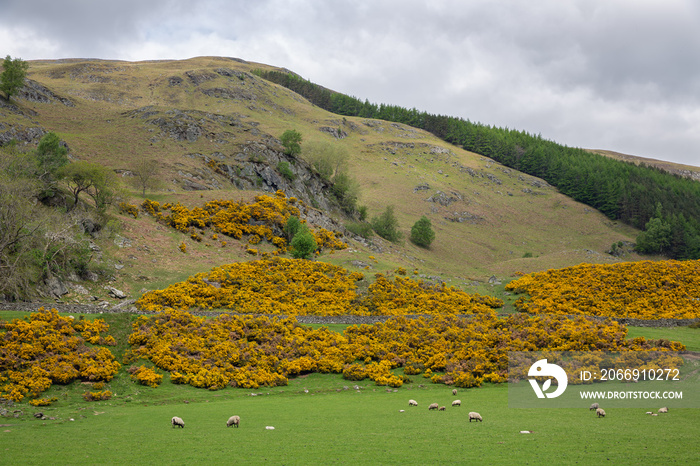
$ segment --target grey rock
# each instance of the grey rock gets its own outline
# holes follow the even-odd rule
[[[51,296],[58,298],[68,293],[69,291],[63,282],[59,278],[55,277],[51,277],[45,280],[45,284]]]
[[[111,296],[118,299],[124,299],[128,296],[125,293],[111,286],[106,286],[105,289],[109,292],[110,296]]]

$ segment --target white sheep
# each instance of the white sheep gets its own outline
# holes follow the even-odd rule
[[[418,405],[417,401],[416,401],[412,399],[408,401],[410,407],[411,406],[418,406]]]
[[[445,409],[445,406],[441,406],[437,409],[440,411],[445,411],[446,407]]]
[[[651,415],[652,413],[653,412],[649,411],[645,413],[647,415]]]
[[[479,413],[475,412],[470,412],[469,415],[469,422],[471,423],[472,420],[477,420],[475,421],[483,422],[482,416]]]
[[[590,406],[589,410],[595,410],[599,408],[599,404],[598,403],[594,403]]]
[[[452,403],[453,408],[455,406],[461,406],[461,400],[454,400]]]
[[[437,410],[439,407],[438,403],[433,403],[431,404],[430,404],[428,409],[431,410]]]
[[[600,417],[605,417],[606,413],[605,412],[602,408],[597,408],[596,411],[597,416]]]
[[[668,413],[668,409],[667,407],[663,407],[658,410],[658,413]]]
[[[173,427],[179,427],[184,428],[185,425],[183,420],[179,417],[176,416],[171,419],[171,423]]]
[[[453,389],[452,392],[453,396],[456,396],[457,392],[457,389]]]
[[[234,415],[229,418],[226,424],[227,427],[234,426],[237,428],[239,427],[240,422],[240,418],[238,415]]]

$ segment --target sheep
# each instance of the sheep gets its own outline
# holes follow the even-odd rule
[[[440,411],[445,411],[446,407],[445,409],[445,406],[441,406],[437,409]]]
[[[597,408],[596,411],[597,416],[600,417],[605,417],[606,413],[605,412],[602,408]]]
[[[452,392],[453,396],[456,396],[457,392],[457,389],[453,389]]]
[[[455,406],[461,406],[461,400],[454,400],[452,403],[453,408]]]
[[[227,427],[234,426],[237,428],[239,427],[240,422],[240,418],[238,415],[234,415],[229,418],[226,424]]]
[[[173,427],[179,427],[184,428],[185,425],[183,420],[179,417],[176,416],[171,419],[171,423]]]
[[[644,414],[648,415],[652,415],[652,413],[653,412],[649,411]]]
[[[598,403],[594,403],[590,406],[589,410],[595,410],[599,408],[599,404]]]
[[[667,407],[663,407],[658,410],[658,413],[668,413],[668,409]]]
[[[408,401],[410,407],[411,406],[418,406],[418,405],[417,401],[416,401],[412,399]]]
[[[437,410],[439,407],[438,403],[433,403],[431,404],[430,404],[428,409],[431,410]]]
[[[479,413],[475,412],[470,412],[469,415],[469,422],[471,423],[472,420],[477,420],[475,421],[483,422],[482,416]]]

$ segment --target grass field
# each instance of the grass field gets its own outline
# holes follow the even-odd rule
[[[608,416],[600,419],[587,410],[555,409],[518,410],[507,408],[507,390],[505,386],[491,386],[459,392],[463,407],[449,407],[453,398],[449,387],[432,385],[405,387],[396,391],[365,385],[358,391],[337,376],[315,376],[295,380],[286,388],[258,391],[258,397],[239,390],[194,394],[195,389],[167,386],[142,391],[169,391],[171,400],[152,403],[126,403],[121,396],[109,401],[54,409],[63,414],[58,421],[40,421],[32,418],[2,426],[2,457],[16,464],[60,463],[65,464],[241,463],[246,464],[449,464],[470,463],[478,459],[486,463],[555,464],[579,464],[667,462],[691,463],[697,460],[696,440],[700,430],[700,411],[691,409],[677,409],[665,416],[651,417],[639,409],[608,410]],[[225,428],[226,419],[234,414],[241,415],[241,428]],[[169,422],[173,414],[182,417],[187,425],[184,429],[172,429]],[[468,422],[468,410],[481,412],[484,423]],[[432,401],[448,406],[445,412],[428,411],[427,407]],[[420,406],[408,409],[408,398],[416,399]]]
[[[53,386],[45,395],[60,399],[50,407],[34,408],[23,402],[13,408],[23,410],[21,418],[0,418],[0,464],[180,464],[184,463],[213,464],[463,464],[481,461],[487,464],[577,464],[671,462],[690,464],[697,460],[696,440],[700,432],[700,409],[672,409],[669,414],[653,417],[644,415],[645,409],[608,409],[607,417],[600,419],[586,409],[509,409],[507,385],[489,385],[473,389],[460,389],[456,397],[451,394],[452,387],[431,384],[417,375],[412,383],[395,390],[376,386],[371,382],[348,382],[339,375],[313,374],[292,379],[287,387],[209,391],[170,383],[167,376],[158,389],[135,385],[123,368],[107,388],[115,393],[110,401],[84,402],[81,395],[91,387],[77,382],[67,386]],[[630,336],[679,339],[691,347],[697,346],[700,329],[665,329],[631,328]],[[114,350],[121,357],[132,316],[128,314],[103,314],[119,344]],[[234,414],[241,416],[241,428],[225,428],[226,419]],[[187,425],[184,429],[171,428],[170,417],[181,416]],[[484,423],[468,422],[468,412],[474,410],[483,415]],[[427,411],[433,401],[448,408],[443,412]],[[39,411],[55,420],[37,420],[31,415]],[[2,319],[18,318],[24,314],[3,312]],[[450,407],[455,398],[462,399],[462,407]],[[419,407],[409,408],[408,399],[418,400]],[[330,329],[341,332],[345,326],[333,325]],[[647,410],[659,409],[654,403]]]

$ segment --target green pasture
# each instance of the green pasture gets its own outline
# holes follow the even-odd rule
[[[624,464],[654,462],[692,463],[698,458],[695,446],[700,429],[700,410],[679,408],[659,417],[646,416],[643,409],[608,409],[608,417],[598,418],[587,409],[508,409],[506,386],[490,386],[458,392],[463,406],[451,408],[451,388],[433,385],[403,387],[394,391],[363,383],[359,391],[337,376],[326,375],[297,379],[287,387],[253,392],[233,389],[210,393],[192,388],[185,389],[166,402],[128,404],[120,395],[106,402],[84,403],[45,409],[45,415],[58,417],[56,421],[42,421],[26,416],[19,421],[3,420],[1,449],[5,464],[125,464],[347,464],[468,464],[477,460],[490,464],[509,463],[532,464]],[[226,419],[233,414],[241,415],[241,428],[225,428]],[[170,427],[170,418],[176,414],[185,420],[185,429]],[[479,411],[484,419],[484,423],[468,422],[468,411]],[[448,407],[443,413],[426,409],[432,401]],[[172,391],[167,382],[157,389],[140,388],[141,392]],[[420,403],[418,407],[408,408],[410,398]]]
[[[507,385],[489,385],[472,389],[460,389],[454,397],[450,387],[432,384],[420,376],[412,376],[413,382],[395,390],[376,386],[371,381],[351,382],[336,374],[313,374],[292,379],[286,387],[210,391],[171,383],[166,375],[161,386],[155,389],[132,383],[124,365],[118,376],[105,386],[115,394],[109,401],[84,402],[81,395],[92,386],[78,382],[65,386],[54,386],[43,396],[59,398],[51,407],[33,407],[23,402],[12,407],[24,413],[18,418],[0,417],[0,464],[302,464],[464,464],[478,462],[489,464],[587,464],[692,463],[697,461],[697,439],[700,434],[700,410],[672,408],[668,414],[651,417],[643,412],[660,408],[655,401],[646,409],[606,409],[608,416],[599,419],[588,409],[509,409]],[[681,340],[691,348],[697,346],[700,329],[681,328],[669,329],[630,328],[630,335]],[[85,318],[102,317],[111,325],[110,332],[120,343],[112,349],[121,360],[132,315],[126,314],[85,315]],[[226,419],[235,414],[241,417],[241,428],[225,428]],[[468,422],[468,411],[478,411],[483,417],[484,423]],[[171,428],[171,416],[184,418],[185,429]],[[446,407],[446,411],[428,411],[428,405],[434,402]],[[52,419],[43,420],[32,417],[37,411]],[[454,398],[462,400],[462,407],[451,407]],[[20,316],[2,312],[0,318],[7,319]],[[408,399],[415,399],[420,406],[408,407]],[[331,325],[333,331],[343,331],[344,325]]]

